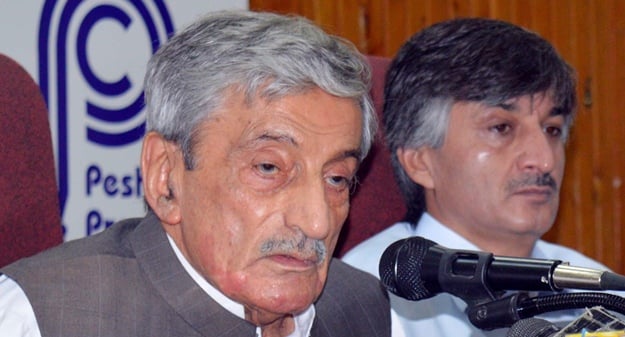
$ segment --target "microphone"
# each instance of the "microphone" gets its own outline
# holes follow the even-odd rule
[[[471,304],[496,299],[495,293],[507,290],[542,291],[559,291],[565,289],[612,290],[625,290],[625,276],[606,271],[571,266],[559,260],[551,260],[496,256],[491,253],[477,251],[448,249],[430,240],[420,237],[410,237],[391,244],[382,255],[379,266],[380,278],[387,290],[405,299],[416,301],[431,297],[441,292],[451,293]]]

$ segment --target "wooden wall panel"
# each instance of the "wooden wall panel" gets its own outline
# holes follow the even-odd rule
[[[622,65],[625,60],[625,0],[359,0],[250,0],[251,10],[265,10],[303,15],[318,23],[330,32],[351,40],[363,53],[392,57],[407,38],[419,30],[433,23],[450,18],[475,16],[495,18],[509,21],[535,31],[550,41],[576,70],[578,75],[579,113],[567,149],[567,165],[561,195],[561,207],[555,227],[546,235],[546,239],[572,247],[601,261],[618,272],[625,273],[624,249],[625,191],[623,184],[625,168],[625,69]]]

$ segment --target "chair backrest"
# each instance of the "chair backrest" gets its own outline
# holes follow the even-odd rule
[[[391,61],[388,57],[367,56],[372,69],[372,84],[371,93],[379,123],[379,131],[370,153],[361,166],[359,173],[359,184],[352,198],[349,217],[344,227],[335,255],[341,256],[355,245],[370,237],[396,222],[402,220],[406,211],[405,204],[393,175],[390,157],[384,141],[382,121],[383,90],[386,71]]]
[[[46,106],[38,86],[29,75],[17,62],[0,53],[0,267],[20,258],[32,255],[62,242],[62,231],[51,136]]]

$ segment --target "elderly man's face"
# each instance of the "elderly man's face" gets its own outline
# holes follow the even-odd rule
[[[308,307],[319,295],[326,279],[328,264],[342,225],[348,215],[350,184],[358,165],[362,119],[360,109],[353,100],[335,97],[317,89],[303,94],[290,96],[270,102],[258,100],[248,107],[239,94],[231,96],[213,118],[200,127],[194,150],[197,166],[192,170],[182,170],[182,158],[178,156],[175,183],[172,187],[179,210],[180,223],[166,227],[192,265],[212,284],[229,297],[249,308],[278,314],[298,312]]]
[[[434,217],[483,249],[499,254],[512,255],[527,254],[536,240],[552,226],[558,209],[560,187],[565,163],[563,131],[565,119],[560,115],[553,115],[554,103],[548,95],[529,95],[513,99],[498,106],[489,106],[476,102],[462,102],[454,104],[451,110],[447,134],[442,147],[438,149],[425,149],[419,156],[424,159],[427,174],[417,178],[426,187],[427,209]]]

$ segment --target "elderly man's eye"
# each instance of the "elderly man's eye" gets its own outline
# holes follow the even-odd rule
[[[280,170],[279,169],[276,165],[269,163],[261,163],[256,165],[256,168],[260,173],[268,175],[274,174],[278,172]]]
[[[351,182],[352,184],[353,179],[347,177],[341,176],[331,176],[327,179],[329,184],[337,188],[347,188],[351,187]]]

